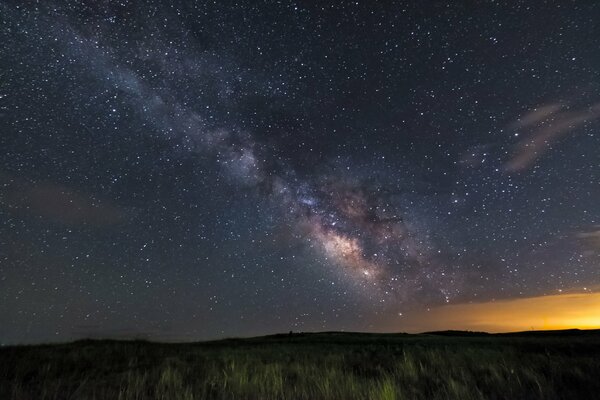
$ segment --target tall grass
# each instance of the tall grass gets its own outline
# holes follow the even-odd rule
[[[160,344],[139,342],[86,341],[63,345],[1,348],[0,353],[0,399],[26,400],[77,399],[117,399],[121,400],[162,399],[307,399],[372,399],[377,400],[406,399],[551,399],[596,398],[600,392],[600,337],[574,338],[448,338],[428,336],[334,335],[318,334],[304,336],[242,340],[202,344]]]

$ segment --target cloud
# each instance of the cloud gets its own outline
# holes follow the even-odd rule
[[[561,138],[576,131],[579,127],[600,117],[600,103],[596,103],[578,110],[573,111],[559,103],[555,103],[538,107],[521,117],[513,123],[509,127],[518,131],[529,130],[529,134],[513,146],[512,154],[505,167],[508,172],[516,172],[524,170],[532,166],[536,160],[540,157],[556,142]]]
[[[600,252],[600,226],[595,226],[596,230],[581,232],[577,234],[577,238],[583,240],[586,245],[587,250],[592,254],[597,253],[595,252]]]
[[[521,129],[535,124],[543,121],[561,109],[562,105],[558,103],[540,106],[536,108],[528,113],[519,118],[512,125],[511,123],[511,128],[516,129]]]
[[[21,213],[38,216],[67,225],[90,225],[99,227],[113,225],[119,223],[124,219],[126,212],[123,208],[99,199],[90,194],[74,190],[66,186],[46,181],[37,182],[0,173],[0,184],[3,188],[2,197],[0,197],[0,206],[12,212]]]

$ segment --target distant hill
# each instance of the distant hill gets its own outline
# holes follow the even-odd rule
[[[392,333],[314,332],[286,333],[250,338],[236,338],[190,343],[157,343],[137,339],[125,340],[84,339],[76,342],[50,345],[0,346],[0,400],[50,399],[110,399],[133,400],[158,399],[255,399],[322,400],[335,399],[354,400],[365,399],[382,400],[404,398],[419,400],[442,399],[596,399],[600,389],[600,330],[572,330],[532,331],[501,334],[453,330],[418,334]]]
[[[487,332],[471,331],[450,330],[447,330],[443,331],[438,331],[426,332],[422,333],[422,335],[426,335],[447,336],[462,336],[460,337],[469,336],[469,337],[476,336],[488,336],[493,335]]]
[[[542,336],[563,337],[596,335],[600,335],[600,329],[580,330],[582,329],[567,329],[563,330],[541,330],[523,331],[503,333],[494,333],[471,331],[450,330],[426,332],[422,333],[424,335],[449,336],[469,337],[478,336],[525,336],[529,337]]]
[[[600,335],[600,329],[588,329],[590,330],[582,329],[568,329],[564,330],[538,330],[515,332],[495,334],[501,336],[562,336],[587,336]]]

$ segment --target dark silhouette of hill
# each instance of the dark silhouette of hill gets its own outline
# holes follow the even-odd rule
[[[564,330],[537,330],[516,332],[500,333],[495,335],[502,336],[545,336],[562,337],[585,336],[591,336],[600,335],[600,329],[568,329]]]
[[[424,335],[447,336],[453,337],[458,336],[462,337],[467,336],[469,337],[486,336],[494,335],[487,332],[471,331],[449,330],[443,331],[434,331],[421,333]]]
[[[423,332],[424,335],[449,336],[466,337],[464,336],[473,337],[482,336],[486,337],[491,336],[534,337],[539,336],[562,337],[585,336],[591,336],[600,335],[600,329],[592,329],[588,330],[576,329],[567,329],[563,330],[542,330],[522,331],[502,333],[493,333],[474,331],[469,331],[451,330],[441,331]]]
[[[108,399],[137,400],[163,398],[229,399],[233,398],[256,399],[385,399],[400,398],[423,399],[478,399],[482,398],[559,399],[597,398],[600,388],[600,330],[529,331],[500,334],[452,330],[417,334],[342,332],[292,332],[249,338],[230,338],[212,341],[181,343],[164,343],[141,340],[82,339],[71,343],[0,347],[0,399]]]

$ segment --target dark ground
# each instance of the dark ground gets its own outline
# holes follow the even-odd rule
[[[483,333],[448,331],[424,334],[300,333],[196,343],[168,344],[139,341],[86,340],[64,344],[0,347],[0,399],[285,399],[591,399],[600,397],[600,331],[572,331],[527,332],[497,335]]]

